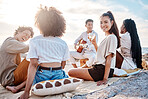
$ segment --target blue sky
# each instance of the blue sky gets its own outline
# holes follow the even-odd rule
[[[85,25],[85,21],[91,17],[94,21],[94,30],[98,33],[99,39],[98,45],[101,41],[105,36],[105,35],[100,28],[99,22],[99,18],[101,15],[109,10],[113,13],[117,23],[119,29],[119,31],[121,26],[124,19],[128,18],[132,18],[136,23],[139,35],[141,41],[141,45],[144,47],[148,47],[148,32],[147,34],[148,28],[148,0],[0,0],[0,44],[9,36],[13,36],[13,34],[15,30],[18,26],[32,26],[35,32],[35,36],[40,34],[38,30],[34,25],[34,18],[35,14],[37,11],[40,4],[48,6],[48,7],[53,6],[62,11],[67,23],[66,34],[61,38],[66,41],[68,45],[73,45],[74,40],[83,32],[86,31]]]
[[[148,20],[148,0],[112,0],[113,5],[118,5],[116,4],[122,5],[127,8],[129,9],[129,11],[138,16],[143,18],[147,18]]]

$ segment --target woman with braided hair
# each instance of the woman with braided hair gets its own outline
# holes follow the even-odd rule
[[[142,64],[142,58],[141,47],[139,37],[137,31],[136,25],[134,21],[135,20],[129,19],[125,19],[123,22],[122,26],[121,27],[121,34],[122,34],[120,39],[121,41],[121,48],[120,46],[121,51],[121,55],[120,56],[122,57],[117,57],[117,61],[121,61],[120,59],[122,59],[122,60],[121,65],[117,68],[125,69],[129,69],[142,68],[141,62]]]

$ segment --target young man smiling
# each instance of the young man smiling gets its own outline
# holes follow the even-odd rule
[[[95,58],[96,54],[96,50],[93,44],[92,43],[90,37],[89,39],[89,34],[93,34],[94,32],[96,39],[97,43],[98,41],[98,35],[93,29],[93,20],[91,19],[87,19],[85,23],[85,27],[87,28],[87,31],[84,32],[75,40],[74,47],[76,50],[76,46],[79,41],[80,43],[80,39],[81,40],[87,41],[86,42],[88,46],[83,48],[82,52],[80,53],[76,51],[71,51],[70,54],[70,60],[74,68],[78,68],[77,67],[75,60],[76,59],[86,59],[87,57],[88,61],[81,67],[89,67],[93,65]]]
[[[30,27],[19,27],[16,31],[15,30],[14,37],[8,37],[3,43],[0,49],[0,81],[1,85],[5,87],[15,93],[16,92],[17,92],[19,88],[14,88],[10,86],[19,85],[20,83],[20,85],[24,84],[23,81],[24,83],[27,77],[27,74],[29,62],[25,58],[21,63],[21,59],[20,55],[21,53],[25,53],[29,50],[29,46],[23,43],[24,42],[28,40],[29,38],[33,37],[34,33],[32,28]]]

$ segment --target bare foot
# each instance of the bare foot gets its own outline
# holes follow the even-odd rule
[[[6,86],[6,89],[9,90],[14,93],[18,92],[18,90],[19,89],[15,88],[15,86]]]

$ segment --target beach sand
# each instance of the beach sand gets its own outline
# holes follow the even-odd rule
[[[86,99],[86,97],[88,97],[87,99],[96,99],[96,94],[91,94],[91,95],[90,97],[90,93],[95,93],[96,91],[98,92],[99,90],[103,90],[109,87],[115,82],[120,81],[120,80],[129,78],[131,77],[121,77],[123,78],[119,77],[121,78],[117,77],[112,77],[114,78],[109,78],[108,84],[99,86],[96,86],[96,82],[90,81],[84,81],[81,85],[76,88],[76,90],[69,92],[63,93],[58,95],[48,96],[41,97],[33,95],[32,92],[29,99],[68,99],[72,98],[77,99]],[[12,93],[4,88],[5,87],[0,86],[0,99],[16,99],[22,94],[24,89],[17,93]],[[73,68],[72,65],[71,66],[69,62],[68,62],[64,69],[66,72],[67,73],[69,69]],[[123,99],[125,98],[120,98],[122,99]],[[80,96],[82,97],[77,97]],[[105,98],[100,98],[103,99]],[[118,99],[119,99],[119,98],[115,98]],[[136,98],[131,98],[134,99]],[[145,98],[140,98],[143,99]],[[122,84],[121,85],[122,87]],[[104,92],[105,94],[105,91]]]
[[[148,99],[148,71],[143,71],[139,73],[123,79],[121,79],[115,82],[109,86],[100,90],[95,91],[91,93],[82,95],[77,95],[72,98],[75,99]]]

